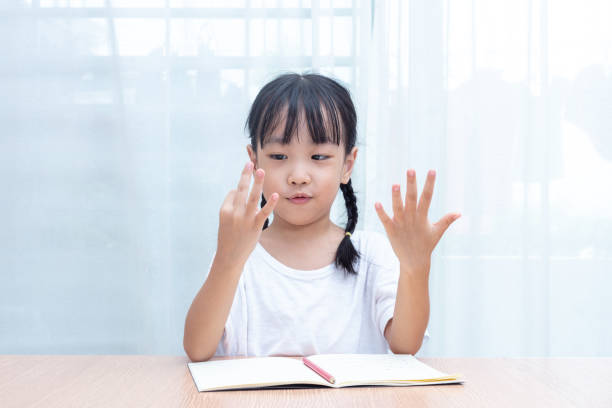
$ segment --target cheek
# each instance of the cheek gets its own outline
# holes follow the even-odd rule
[[[339,184],[341,180],[342,176],[342,169],[336,169],[333,171],[329,171],[326,176],[326,182],[328,185]]]
[[[340,185],[340,178],[335,174],[328,174],[324,179],[320,179],[319,188],[320,194],[324,194],[330,197],[333,202],[338,192]]]
[[[262,191],[266,198],[268,197],[275,192],[281,195],[282,195],[282,190],[281,192],[279,181],[274,178],[267,175],[266,175],[264,179],[263,187],[263,191]]]

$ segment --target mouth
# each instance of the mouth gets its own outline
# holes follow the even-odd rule
[[[305,196],[297,196],[289,198],[288,199],[289,201],[295,204],[303,204],[308,202],[309,200],[310,202],[311,197]]]

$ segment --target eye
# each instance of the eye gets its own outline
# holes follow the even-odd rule
[[[316,161],[321,161],[326,159],[330,157],[331,156],[323,155],[314,155],[311,157],[315,158]],[[282,160],[282,157],[286,156],[282,154],[272,154],[267,157],[269,157],[274,160]],[[316,158],[319,157],[319,159]]]

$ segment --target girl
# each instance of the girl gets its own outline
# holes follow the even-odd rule
[[[247,151],[250,159],[243,169],[237,189],[229,192],[221,206],[217,248],[209,267],[207,278],[193,301],[186,318],[183,347],[191,361],[204,361],[215,355],[265,356],[270,355],[307,355],[323,353],[416,353],[421,346],[429,318],[428,283],[431,253],[444,232],[460,214],[448,214],[435,224],[430,224],[427,217],[436,172],[430,170],[418,205],[414,170],[407,171],[407,193],[403,204],[398,184],[392,187],[393,218],[389,217],[378,201],[374,206],[389,238],[378,232],[354,231],[358,214],[350,177],[356,160],[356,113],[349,92],[334,80],[318,74],[290,74],[278,77],[263,87],[253,103],[247,121],[250,139]],[[339,187],[342,191],[347,209],[348,221],[344,230],[330,221],[329,214]],[[268,217],[273,212],[273,222],[269,224]],[[256,208],[261,194],[261,209]],[[249,195],[252,175],[254,182]]]

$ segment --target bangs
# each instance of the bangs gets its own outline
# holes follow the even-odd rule
[[[355,130],[350,131],[354,126],[356,119],[353,106],[346,106],[346,100],[351,101],[345,89],[331,80],[323,80],[306,75],[290,74],[278,78],[265,86],[256,97],[247,121],[251,135],[251,143],[256,151],[258,143],[262,148],[271,140],[272,136],[281,136],[280,142],[285,145],[290,143],[294,135],[298,136],[297,130],[304,120],[313,143],[318,144],[332,143],[339,146],[341,141],[352,134],[353,140],[345,140],[346,150],[350,151],[354,142],[354,137]],[[284,123],[284,129],[278,129]]]
[[[267,120],[262,121],[261,129],[256,136],[262,148],[271,140],[273,135],[282,135],[281,143],[285,145],[290,143],[294,135],[299,139],[298,128],[305,123],[313,143],[318,144],[332,143],[340,146],[341,136],[341,128],[339,114],[333,102],[320,101],[311,94],[309,98],[298,99],[294,93],[291,99],[274,103],[267,108],[264,114]],[[285,127],[278,129],[284,123]]]

